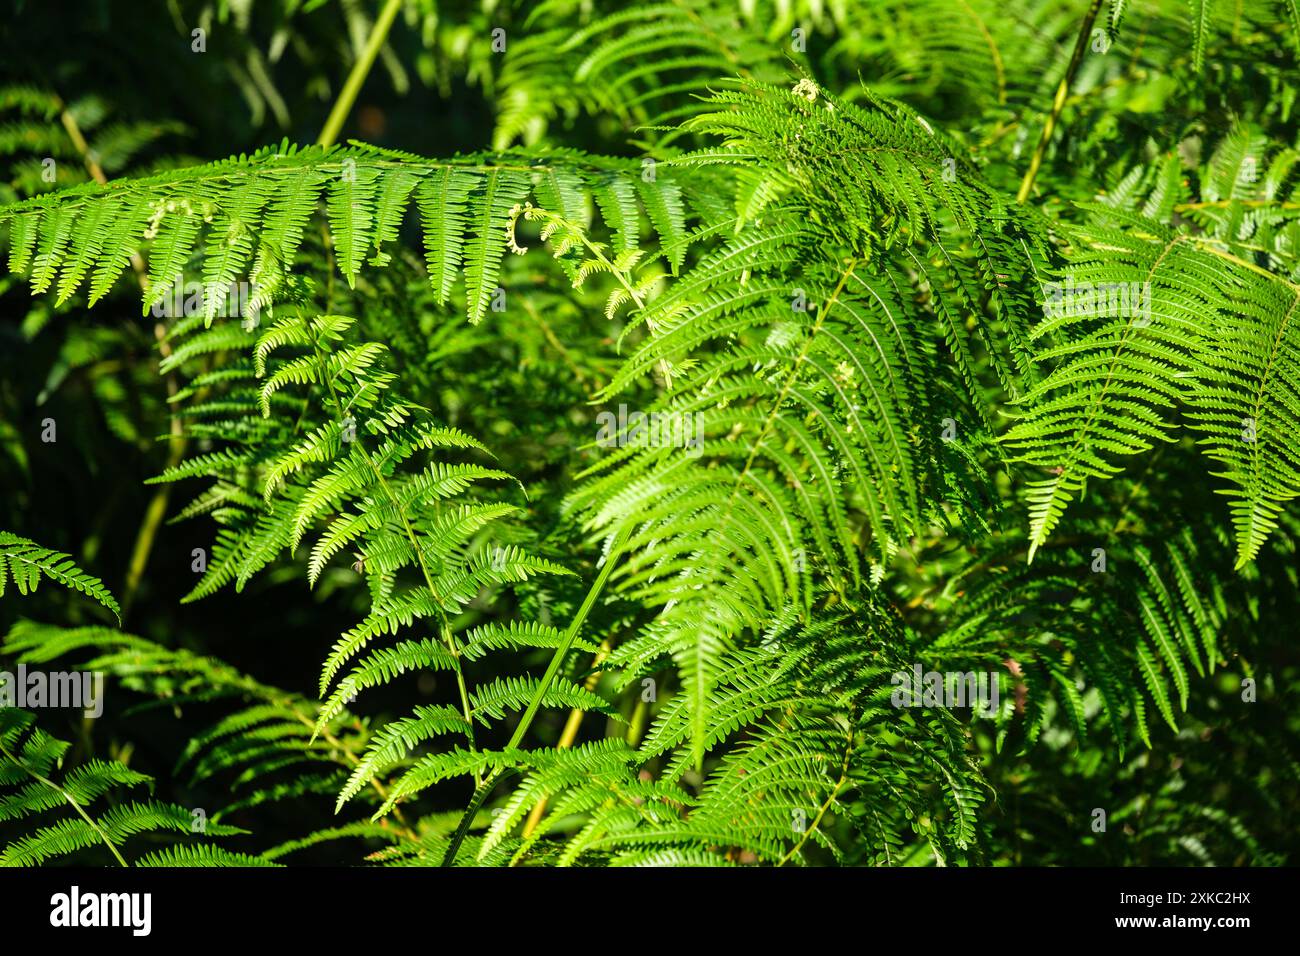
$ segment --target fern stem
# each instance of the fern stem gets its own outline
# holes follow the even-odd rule
[[[165,517],[173,485],[164,483],[152,496],[137,534],[123,590],[122,605],[122,617],[124,621],[131,609],[146,569],[159,530]],[[170,439],[170,449],[164,470],[176,467],[183,460],[187,442],[180,432],[180,419],[173,415]],[[168,389],[169,395],[175,392],[174,379],[169,375]]]
[[[630,718],[625,740],[628,745],[635,748],[639,744],[647,726],[648,720],[649,705],[644,698],[638,698]]]
[[[507,749],[514,749],[519,745],[541,706],[543,696],[556,675],[572,643],[607,581],[625,546],[630,533],[630,526],[625,526],[615,536],[605,562],[563,638],[557,647],[528,706],[507,745]]]
[[[147,566],[155,539],[164,517],[171,492],[171,484],[166,484],[158,488],[147,507],[144,519],[137,533],[122,595],[122,621],[128,615]],[[93,180],[101,185],[106,185],[108,180],[72,114],[61,102],[60,122]],[[184,456],[186,445],[179,418],[172,414],[170,424],[170,448],[166,468],[176,467]],[[130,256],[130,262],[138,283],[143,291],[147,293],[149,285],[145,263],[139,251],[133,251]],[[167,344],[165,325],[156,322],[154,333],[164,360],[170,355],[170,348]],[[165,379],[169,398],[177,392],[176,377],[170,372]]]
[[[735,500],[746,478],[755,464],[763,443],[771,430],[807,356],[830,311],[836,304],[850,276],[854,274],[859,259],[850,258],[833,291],[825,303],[819,310],[814,326],[805,339],[798,355],[788,369],[780,391],[772,405],[771,409],[752,444],[743,469],[733,484],[724,521],[729,521],[734,513]]]
[[[1293,290],[1300,290],[1300,284],[1290,281],[1284,274],[1272,272],[1254,263],[1234,255],[1222,249],[1214,248],[1206,248],[1205,244],[1228,246],[1224,241],[1209,236],[1189,235],[1181,235],[1176,238],[1175,242],[1190,242],[1196,244],[1200,250],[1229,262],[1286,286]]]
[[[61,794],[109,848],[122,867],[130,867],[116,847],[96,822],[85,811],[75,798],[62,786],[33,770],[15,756],[0,741],[0,751],[11,761],[22,770],[44,785]]]
[[[1043,128],[1043,132],[1017,194],[1017,202],[1024,203],[1029,197],[1046,152],[1067,99],[1069,91],[1087,48],[1092,29],[1103,0],[1091,0],[1090,6],[1083,20],[1068,67],[1058,86],[1051,111]]]
[[[958,0],[959,4],[975,23],[989,49],[996,75],[997,91],[997,102],[1004,105],[1006,101],[1006,86],[1005,67],[1001,53],[992,34],[984,20],[967,0]]]
[[[560,737],[556,745],[556,749],[570,749],[576,739],[586,712],[582,709],[576,707],[571,709]],[[612,649],[608,638],[601,643],[599,652],[595,655],[591,673],[584,682],[584,690],[594,691],[601,675],[599,668]],[[522,834],[525,839],[531,835],[540,821],[548,804],[547,797],[542,797],[529,813]]]
[[[818,828],[825,815],[838,796],[848,779],[850,761],[853,748],[853,741],[851,733],[846,748],[840,776],[812,822],[805,830],[800,838],[775,866],[779,867],[783,866],[788,862],[800,851],[810,837]]]
[[[525,311],[536,323],[541,329],[546,340],[559,355],[574,376],[576,381],[580,384],[590,397],[587,378],[582,369],[574,360],[570,352],[559,338],[551,327],[526,297],[522,303]]]
[[[558,644],[550,662],[505,749],[509,751],[516,749],[522,740],[541,706],[545,693],[554,679],[577,634],[606,583],[626,544],[631,526],[624,526],[615,535],[605,562],[563,638]],[[459,850],[478,811],[497,782],[518,768],[498,768],[490,773],[477,788],[444,855],[441,866],[453,866]]]
[[[388,0],[372,27],[361,55],[354,64],[318,138],[317,143],[323,146],[330,146],[334,144],[364,82],[385,42],[394,19],[401,6],[401,0]]]

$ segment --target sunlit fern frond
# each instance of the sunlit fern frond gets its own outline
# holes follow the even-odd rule
[[[47,549],[30,540],[6,531],[0,531],[0,596],[4,595],[6,587],[11,579],[19,594],[26,595],[34,592],[42,580],[51,580],[66,588],[80,592],[108,609],[120,620],[121,610],[116,600],[101,580],[81,570],[69,555]]]
[[[87,860],[106,850],[120,865],[129,865],[121,852],[130,840],[133,850],[146,839],[156,840],[163,835],[201,833],[207,837],[232,836],[246,831],[209,821],[196,827],[194,814],[186,807],[149,800],[126,803],[112,802],[117,792],[153,782],[151,778],[116,762],[90,760],[64,773],[63,759],[70,745],[39,730],[31,713],[8,706],[0,708],[0,835],[12,821],[21,821],[25,828],[0,848],[0,866],[32,866],[66,858]],[[263,862],[201,842],[178,844],[168,850],[142,856],[139,865],[151,865],[166,859],[185,861],[186,865],[247,865]]]
[[[640,165],[632,161],[608,160],[567,151],[473,156],[438,162],[358,144],[347,148],[295,147],[286,142],[251,155],[102,186],[91,183],[5,207],[1,217],[10,229],[10,271],[28,272],[35,293],[57,287],[58,301],[65,301],[87,283],[91,305],[105,294],[147,239],[150,253],[145,312],[163,307],[183,279],[193,254],[201,253],[203,315],[207,324],[226,312],[233,283],[246,280],[256,286],[259,305],[273,300],[289,281],[308,226],[323,201],[339,271],[353,284],[364,262],[384,266],[410,204],[419,208],[431,284],[445,300],[459,276],[464,276],[466,313],[471,322],[480,322],[489,311],[506,249],[522,251],[513,234],[520,209],[531,200],[570,221],[584,222],[593,203],[606,215],[637,216],[637,192],[652,194],[655,208],[671,208],[671,216],[650,215],[652,227],[682,221],[681,199],[669,173],[642,181]],[[622,244],[636,245],[635,221],[609,222]]]

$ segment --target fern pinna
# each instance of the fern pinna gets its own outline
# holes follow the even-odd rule
[[[1203,861],[1265,851],[1237,817],[1207,804],[1179,813],[1171,775],[1149,797],[1133,779],[1145,755],[1216,718],[1244,727],[1236,700],[1286,682],[1255,667],[1296,598],[1299,382],[1296,149],[1279,139],[1272,107],[1211,136],[1197,113],[1130,144],[1107,99],[1144,91],[1123,64],[1178,58],[1179,94],[1211,110],[1195,74],[1210,66],[1280,83],[1277,58],[1214,49],[1211,4],[1188,26],[1159,3],[1129,32],[1127,4],[1091,5],[1083,23],[1046,3],[1010,19],[994,4],[742,5],[686,0],[640,8],[543,2],[497,60],[467,59],[465,79],[497,98],[491,150],[439,159],[365,144],[270,147],[222,161],[45,191],[0,208],[10,267],[51,310],[100,306],[127,286],[155,320],[173,432],[151,486],[188,495],[169,515],[205,537],[184,605],[265,595],[313,610],[284,624],[283,642],[320,665],[314,686],[289,690],[149,631],[18,622],[0,650],[25,666],[66,660],[134,693],[131,714],[168,708],[199,724],[175,757],[176,778],[213,804],[214,829],[238,849],[171,848],[171,862],[294,862],[320,852],[381,865],[738,865],[1000,863],[1033,841],[997,800],[1043,767],[1082,790],[1089,774],[1058,765],[1067,748],[1132,792],[1118,820],[1160,807],[1142,846]],[[6,757],[32,781],[15,807],[42,807],[60,792],[79,810],[144,776],[97,762],[54,784],[55,745],[21,716],[6,727]],[[6,534],[0,557],[24,595],[43,574],[95,598],[122,623],[117,602],[65,555]],[[984,714],[947,700],[900,707],[895,685],[912,671],[987,678],[999,701]],[[118,849],[134,825],[165,830],[177,811],[116,808],[102,825],[83,812],[51,849]],[[608,153],[556,145],[566,118],[606,117],[619,129]],[[1281,27],[1251,3],[1238,14],[1273,40]],[[1031,793],[1027,811],[1056,828],[1064,811]],[[23,837],[4,851],[16,863],[48,857]],[[294,812],[277,839],[260,841],[258,823]],[[1056,98],[1040,79],[1064,73]]]

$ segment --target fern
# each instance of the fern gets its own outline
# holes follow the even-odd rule
[[[623,586],[635,598],[664,608],[653,625],[654,640],[672,653],[692,696],[697,760],[700,756],[718,659],[743,631],[761,631],[765,618],[791,603],[809,609],[809,554],[843,594],[861,585],[860,543],[868,539],[875,554],[871,576],[878,579],[900,543],[940,516],[949,491],[942,476],[962,459],[945,448],[943,418],[977,427],[981,411],[957,412],[958,403],[984,401],[982,392],[957,378],[941,385],[932,356],[954,309],[970,307],[969,288],[979,276],[1017,268],[1001,224],[989,231],[976,208],[993,198],[978,178],[945,180],[949,147],[905,108],[881,102],[871,112],[831,101],[811,85],[803,90],[720,94],[698,123],[729,138],[722,148],[686,157],[683,162],[753,164],[755,177],[779,183],[784,202],[762,210],[762,220],[710,254],[635,317],[650,331],[602,393],[611,398],[656,372],[673,390],[651,407],[665,416],[701,422],[701,457],[692,458],[669,446],[610,454],[573,500],[593,529],[635,528]],[[937,238],[938,221],[976,233],[979,252],[963,262]],[[1023,301],[993,293],[998,313],[985,330],[1024,323]],[[824,137],[842,139],[835,163],[825,163],[816,144]],[[951,496],[958,507],[979,493],[973,478]],[[890,183],[880,193],[846,188],[849,181]],[[827,224],[839,241],[830,244],[807,223]],[[1032,231],[1007,208],[1008,228]],[[713,341],[727,345],[697,360],[696,352]],[[827,252],[842,245],[861,252],[846,259]],[[1018,379],[1013,357],[1003,367],[1010,383]],[[794,139],[784,130],[788,121],[804,129]],[[912,302],[923,294],[930,307],[917,311]],[[855,224],[879,221],[885,234]],[[798,137],[807,136],[810,152],[801,155]]]
[[[120,620],[121,610],[113,596],[99,579],[79,569],[69,555],[43,548],[34,542],[8,532],[0,531],[0,596],[3,596],[9,581],[24,595],[34,592],[42,579],[52,580],[64,587],[81,592],[109,610]]]
[[[901,727],[890,704],[890,675],[898,669],[901,630],[877,609],[865,633],[832,616],[802,628],[788,615],[759,648],[729,654],[720,664],[721,678],[712,691],[708,749],[735,738],[743,741],[714,766],[696,796],[683,780],[693,764],[691,702],[685,694],[674,698],[663,710],[637,751],[613,739],[533,759],[520,784],[501,808],[476,852],[480,860],[503,848],[517,861],[544,848],[546,838],[575,812],[588,819],[555,858],[562,865],[598,859],[617,865],[707,865],[761,861],[778,864],[800,859],[815,846],[843,853],[830,834],[833,829],[852,835],[857,854],[891,863],[906,830],[914,826],[942,861],[974,852],[974,813],[981,800],[979,775],[961,754],[963,732],[949,714]],[[537,827],[520,838],[513,835],[526,813],[539,801],[552,803]],[[854,807],[848,827],[832,817],[850,815],[843,800],[852,791]],[[901,733],[902,751],[888,745],[885,727]],[[947,786],[930,788],[937,769]],[[915,823],[932,813],[934,825]],[[702,845],[716,848],[704,854],[693,849]]]
[[[433,425],[415,406],[392,394],[393,375],[382,368],[383,347],[377,343],[347,344],[355,321],[342,316],[285,315],[255,338],[247,384],[237,384],[220,405],[223,418],[239,407],[261,424],[256,444],[236,455],[208,454],[161,475],[165,482],[205,474],[222,486],[245,487],[249,493],[241,505],[230,499],[217,515],[228,530],[213,548],[213,561],[190,597],[197,599],[232,581],[240,587],[281,553],[292,553],[312,534],[308,578],[315,584],[342,548],[354,552],[373,602],[368,616],[340,636],[323,665],[319,691],[323,698],[308,745],[346,714],[344,705],[412,670],[449,672],[459,688],[459,708],[422,708],[380,727],[339,790],[339,808],[388,773],[394,775],[377,818],[449,775],[467,774],[477,780],[501,758],[476,746],[476,735],[509,713],[540,706],[602,710],[602,699],[556,676],[541,682],[521,678],[469,683],[462,663],[490,653],[531,648],[564,649],[555,630],[530,625],[478,628],[456,635],[452,624],[482,592],[523,582],[538,574],[568,573],[559,564],[510,545],[491,545],[492,527],[519,510],[505,502],[477,501],[465,493],[480,482],[508,480],[506,472],[470,463],[451,463],[432,456],[458,450],[485,453],[484,446],[458,429]],[[422,749],[448,733],[463,739],[464,748],[417,758]],[[238,732],[245,744],[257,739],[251,724],[228,723],[215,731],[223,736]],[[384,640],[417,623],[432,630],[431,638]],[[291,401],[300,411],[292,426],[270,412]],[[197,769],[205,775],[214,768],[210,761]]]
[[[360,6],[209,4],[199,18],[228,34],[192,80],[201,99],[223,75],[249,106],[193,125],[233,158],[209,164],[157,155],[180,124],[135,122],[136,106],[18,86],[0,88],[0,151],[15,160],[0,206],[10,277],[31,287],[0,387],[0,460],[17,524],[61,496],[84,562],[127,567],[121,605],[69,556],[0,535],[0,593],[49,579],[93,598],[133,630],[6,621],[5,659],[103,672],[132,696],[83,733],[88,752],[106,732],[123,761],[60,761],[69,750],[12,709],[0,713],[0,819],[6,863],[127,861],[162,866],[346,862],[377,866],[734,866],[1285,861],[1296,773],[1286,657],[1278,650],[1296,604],[1300,412],[1298,159],[1291,132],[1294,4],[1057,3],[1006,10],[991,1],[569,3],[421,6],[391,2],[373,23]],[[984,714],[944,701],[898,707],[893,684],[915,668],[989,679],[1000,703]],[[250,147],[248,127],[297,127],[336,79],[323,49],[354,64],[315,146]],[[124,761],[141,740],[143,759],[172,761],[170,801],[118,798],[154,781]],[[483,108],[436,112],[436,135],[406,121],[425,86],[451,103],[473,86]],[[177,841],[197,794],[214,807],[209,833],[240,842]],[[1075,810],[1105,791],[1113,832],[1081,835]],[[404,103],[354,109],[377,64]],[[32,407],[60,421],[58,448],[31,443]],[[399,134],[414,151],[333,142],[347,123],[378,142]],[[147,327],[120,322],[114,308],[140,288]],[[463,137],[494,149],[434,158]],[[79,497],[83,469],[106,491]],[[52,73],[74,91],[81,66]]]
[[[1030,484],[1031,557],[1055,527],[1069,501],[1082,492],[1088,480],[1109,478],[1123,467],[1114,458],[1149,452],[1158,441],[1172,440],[1171,409],[1187,406],[1189,421],[1210,458],[1226,467],[1218,476],[1227,481],[1240,567],[1257,556],[1284,503],[1295,496],[1300,473],[1286,441],[1296,423],[1292,367],[1296,348],[1292,313],[1298,288],[1285,271],[1273,272],[1240,255],[1242,246],[1269,242],[1278,225],[1263,219],[1257,227],[1244,225],[1240,166],[1258,148],[1244,132],[1224,140],[1205,171],[1205,223],[1213,228],[1208,235],[1170,228],[1139,214],[1092,207],[1093,222],[1077,231],[1065,285],[1119,289],[1134,296],[1134,308],[1114,310],[1109,292],[1104,307],[1068,307],[1063,300],[1034,330],[1034,338],[1052,343],[1041,349],[1037,361],[1056,366],[1024,400],[1029,411],[1002,439],[1028,463],[1053,474]],[[1161,199],[1152,209],[1173,213],[1169,199]],[[1282,225],[1293,218],[1279,210]]]
[[[6,760],[0,772],[0,822],[40,817],[39,827],[6,844],[0,852],[0,866],[32,866],[99,847],[107,848],[119,865],[128,865],[120,850],[131,837],[160,832],[192,833],[194,819],[188,808],[150,801],[116,805],[91,813],[90,806],[113,791],[150,782],[150,778],[116,762],[91,761],[81,765],[58,781],[50,775],[59,768],[68,745],[34,727],[34,718],[27,712],[8,707],[0,709],[0,752]],[[173,865],[248,865],[256,861],[249,856],[230,853],[212,845],[195,844],[144,856],[137,865],[160,865],[159,861],[171,860]],[[229,836],[247,831],[210,822],[202,831],[209,836]],[[71,807],[71,812],[59,822],[49,822],[49,813],[62,807]]]
[[[514,219],[535,188],[557,199],[553,183],[562,181],[566,205],[601,200],[601,209],[625,218],[636,211],[629,186],[626,200],[613,201],[617,184],[639,173],[634,164],[561,153],[545,158],[526,155],[480,156],[444,163],[358,144],[343,149],[297,148],[286,142],[254,154],[102,187],[92,183],[6,207],[3,220],[11,223],[10,271],[30,271],[33,292],[44,292],[59,276],[58,301],[65,301],[90,278],[89,304],[95,305],[146,239],[152,243],[145,313],[172,292],[203,235],[203,303],[207,325],[220,312],[231,284],[246,277],[257,286],[257,302],[268,301],[291,279],[291,270],[319,200],[324,202],[339,271],[353,284],[367,255],[380,266],[387,260],[382,244],[392,242],[414,194],[421,214],[431,268],[430,279],[445,298],[454,275],[464,270],[468,319],[476,323],[485,317],[506,248],[514,248]],[[669,177],[646,184],[665,224],[681,221],[681,201]],[[625,247],[632,239],[625,221],[619,234]]]

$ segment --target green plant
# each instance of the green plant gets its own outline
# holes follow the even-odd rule
[[[170,419],[168,455],[148,484],[192,490],[167,531],[202,538],[180,604],[271,599],[297,608],[276,634],[293,662],[323,660],[315,688],[282,691],[219,659],[200,630],[181,644],[142,630],[15,623],[1,650],[24,664],[69,659],[182,716],[189,736],[176,759],[189,787],[225,795],[213,819],[239,821],[247,855],[266,862],[359,840],[381,864],[1019,863],[1024,820],[1004,823],[996,795],[1053,774],[1071,786],[1163,773],[1126,807],[1146,828],[1120,861],[1287,859],[1250,829],[1268,816],[1179,801],[1181,756],[1157,771],[1143,760],[1223,722],[1291,754],[1298,726],[1272,709],[1259,725],[1237,712],[1286,689],[1296,662],[1272,637],[1295,607],[1300,410],[1300,153],[1287,124],[1295,94],[1295,50],[1272,4],[1240,5],[1230,23],[1203,3],[1187,32],[1171,4],[1032,2],[1008,19],[980,0],[960,4],[952,32],[925,26],[953,6],[679,3],[643,7],[547,2],[530,11],[500,58],[465,51],[454,67],[495,101],[494,149],[441,158],[336,138],[370,69],[403,27],[397,1],[383,5],[315,147],[284,142],[219,161],[45,191],[0,208],[10,268],[56,311],[96,307],[130,284],[157,320]],[[988,677],[988,720],[949,699],[900,706],[896,686],[912,670]],[[7,559],[22,590],[39,568],[120,611],[100,582],[11,535]],[[129,594],[140,586],[169,499],[159,490],[132,553]],[[1216,70],[1251,82],[1236,100],[1205,78]],[[40,773],[49,745],[42,736],[26,761]],[[1052,845],[1040,862],[1071,862],[1070,849]],[[1234,792],[1250,788],[1223,748]],[[273,810],[312,807],[286,828]],[[422,41],[444,56],[444,23]]]
[[[8,844],[0,854],[0,866],[31,866],[93,850],[107,850],[119,865],[129,865],[120,850],[130,838],[170,831],[223,837],[246,832],[234,827],[204,823],[196,828],[194,813],[182,806],[150,800],[109,806],[92,812],[92,805],[123,790],[152,782],[151,778],[115,761],[87,760],[57,780],[53,772],[62,768],[69,745],[36,728],[34,715],[13,706],[14,676],[6,673],[3,682],[7,701],[0,711],[0,822],[21,821],[26,835]],[[0,574],[11,574],[21,593],[34,591],[42,575],[89,596],[118,615],[118,605],[101,581],[78,569],[68,556],[53,552],[7,532],[0,532]],[[260,858],[232,853],[208,842],[190,841],[146,854],[134,861],[139,866],[232,866],[263,865]],[[61,808],[67,815],[57,823],[46,822]]]

